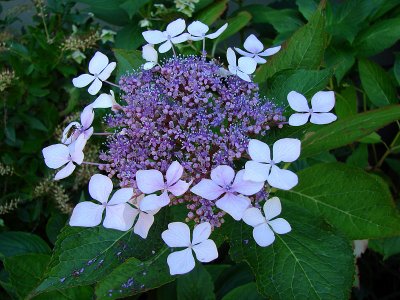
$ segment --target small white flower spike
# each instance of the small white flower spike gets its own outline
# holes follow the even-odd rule
[[[284,190],[288,190],[297,185],[298,181],[297,175],[291,171],[279,168],[276,164],[283,162],[292,162],[298,159],[300,155],[301,142],[297,139],[285,138],[274,142],[272,160],[269,146],[263,142],[253,139],[249,141],[248,150],[249,154],[252,160],[245,163],[244,180],[251,180],[257,182],[262,182],[267,181],[270,186]]]
[[[195,252],[197,260],[201,262],[209,262],[218,258],[218,251],[215,242],[209,238],[211,231],[211,225],[207,222],[201,223],[194,228],[192,242],[190,239],[190,229],[185,223],[179,222],[173,222],[168,225],[168,230],[165,230],[162,234],[162,238],[169,247],[183,247],[187,249],[174,252],[170,254],[167,259],[168,266],[169,266],[171,275],[182,274],[190,272],[195,266],[195,261],[193,256],[192,249]]]
[[[144,46],[143,45],[142,53],[142,57],[147,61],[144,65],[143,68],[146,70],[148,70],[152,68],[156,65],[158,64],[158,54],[153,45],[149,44],[148,44]]]
[[[244,213],[243,217],[243,221],[250,226],[254,227],[253,232],[253,236],[257,244],[262,247],[265,247],[270,245],[274,242],[275,238],[274,232],[278,234],[285,234],[291,231],[291,226],[285,219],[281,218],[273,219],[280,214],[282,209],[279,197],[273,197],[265,202],[263,209],[265,217],[263,216],[261,210],[257,208],[253,207],[247,209]]]
[[[202,179],[198,184],[191,188],[191,192],[208,200],[215,200],[223,194],[225,195],[215,202],[216,206],[231,215],[236,220],[240,220],[244,212],[250,205],[250,199],[242,195],[248,196],[253,195],[260,191],[264,185],[264,182],[259,182],[247,181],[243,179],[244,170],[239,171],[236,175],[233,169],[229,166],[221,165],[211,171],[211,179]]]
[[[254,34],[252,34],[245,40],[244,44],[244,48],[248,51],[245,51],[235,47],[235,50],[240,54],[246,57],[250,57],[254,59],[258,64],[262,64],[266,63],[266,59],[262,58],[262,56],[270,56],[277,53],[281,48],[281,46],[280,46],[269,48],[263,51],[264,47],[263,45],[257,38]]]
[[[175,196],[181,196],[186,192],[191,184],[179,179],[183,176],[183,167],[175,160],[169,167],[166,173],[166,183],[164,180],[162,173],[157,170],[140,170],[136,172],[136,182],[139,190],[145,194],[150,194],[142,199],[140,203],[140,209],[143,211],[150,211],[159,209],[169,204],[170,202],[170,198],[168,192],[172,193]],[[153,194],[158,191],[162,191],[160,196]]]
[[[140,196],[130,200],[130,203],[136,207],[137,208],[132,208],[135,210],[136,214],[134,217],[135,220],[138,215],[138,219],[134,226],[134,233],[140,236],[144,239],[146,239],[149,231],[154,222],[154,215],[160,210],[142,211],[140,208],[140,203],[144,197],[144,195],[140,195]]]
[[[64,130],[62,136],[61,142],[67,145],[72,144],[70,143],[75,142],[80,135],[84,136],[85,140],[89,139],[93,133],[93,127],[91,126],[94,118],[94,113],[91,105],[85,107],[80,117],[82,123],[76,122],[71,122]]]
[[[103,93],[99,95],[91,105],[94,108],[111,108],[112,111],[117,112],[120,107],[120,105],[116,102],[114,93],[111,89],[110,91],[110,94]]]
[[[203,40],[206,38],[210,39],[214,39],[218,37],[225,31],[228,26],[227,22],[226,24],[225,24],[216,31],[215,32],[210,34],[205,34],[209,31],[209,27],[205,24],[199,21],[194,21],[189,25],[187,29],[190,35],[190,40],[197,41]]]
[[[289,119],[289,125],[294,126],[300,126],[306,124],[310,117],[310,122],[314,124],[328,124],[336,120],[338,118],[333,113],[329,113],[333,108],[335,104],[335,96],[333,91],[319,91],[312,97],[311,102],[311,109],[310,109],[306,98],[301,94],[294,91],[292,91],[288,94],[287,99],[291,108],[298,113],[292,114]]]
[[[235,52],[230,48],[228,48],[227,53],[228,68],[231,73],[238,76],[242,79],[248,82],[251,82],[250,76],[256,69],[257,65],[256,61],[252,58],[248,57],[240,57],[238,61],[237,60]]]
[[[114,62],[109,63],[108,57],[101,52],[97,51],[89,63],[89,74],[83,74],[73,79],[73,85],[76,87],[81,88],[91,84],[88,89],[88,92],[92,95],[96,95],[100,90],[102,86],[102,82],[107,80],[111,75],[112,71],[116,68],[116,63]]]
[[[88,201],[81,202],[77,204],[72,213],[69,223],[70,226],[93,227],[99,225],[102,220],[103,211],[106,210],[106,214],[103,223],[103,227],[123,231],[127,231],[132,227],[135,217],[137,214],[136,210],[127,203],[133,195],[133,188],[124,188],[117,190],[109,201],[109,197],[113,189],[113,185],[111,179],[104,175],[96,174],[91,177],[89,184],[89,193],[92,198],[101,204],[98,204]]]
[[[63,144],[57,144],[46,147],[42,151],[45,161],[45,163],[48,167],[53,169],[57,169],[65,165],[67,165],[56,173],[54,180],[59,180],[67,177],[72,174],[76,167],[75,163],[78,165],[82,164],[84,156],[83,151],[86,141],[84,135],[80,135],[76,141],[67,146]]]
[[[168,24],[166,29],[164,32],[156,30],[151,30],[143,32],[142,34],[144,38],[148,43],[153,45],[162,43],[158,50],[160,53],[164,53],[168,51],[173,48],[173,44],[177,44],[182,43],[188,40],[190,34],[183,33],[186,27],[186,22],[182,19],[178,19]]]

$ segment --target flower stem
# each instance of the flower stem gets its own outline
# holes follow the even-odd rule
[[[98,133],[93,133],[92,135],[104,136],[113,135],[113,133],[107,132],[100,132]]]
[[[120,89],[122,88],[118,85],[105,80],[103,82],[107,83],[108,84],[118,88]]]
[[[176,58],[176,54],[173,43],[171,41],[171,45],[173,52],[174,57]]]
[[[83,161],[82,164],[91,165],[98,166],[102,166],[106,164],[99,163],[89,162]]]

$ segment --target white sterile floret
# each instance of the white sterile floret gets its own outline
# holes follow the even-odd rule
[[[214,33],[208,34],[206,33],[209,31],[209,27],[205,24],[199,21],[194,21],[189,25],[187,29],[190,35],[190,40],[197,41],[203,40],[206,38],[210,39],[214,39],[220,36],[226,29],[228,25],[229,24],[225,24],[216,31]]]
[[[46,147],[42,151],[45,161],[45,163],[48,167],[53,169],[57,169],[65,165],[65,167],[58,171],[53,180],[59,180],[67,177],[72,174],[76,167],[75,163],[78,165],[82,164],[84,158],[83,149],[86,143],[85,135],[80,135],[76,141],[67,146],[63,144],[57,144]]]
[[[230,48],[228,48],[227,53],[228,68],[230,72],[231,73],[238,76],[242,79],[248,82],[251,82],[251,79],[249,75],[251,75],[256,69],[257,65],[256,61],[252,58],[248,57],[240,57],[238,61],[237,60],[235,52]]]
[[[270,186],[284,190],[288,190],[297,185],[298,181],[297,175],[291,171],[279,168],[277,164],[281,162],[292,162],[298,159],[300,153],[301,143],[299,139],[286,138],[276,141],[273,146],[272,157],[271,156],[270,149],[268,145],[258,140],[253,139],[249,141],[248,150],[249,154],[252,160],[245,163],[244,179],[259,182],[267,181]]]
[[[148,70],[152,68],[156,65],[158,64],[158,54],[153,45],[149,44],[148,44],[144,46],[143,47],[142,52],[142,56],[147,62],[143,65],[143,69]]]
[[[110,91],[110,94],[103,93],[99,95],[91,105],[94,108],[111,108],[112,111],[117,111],[120,106],[117,102],[116,102],[114,93],[111,89]]]
[[[191,183],[180,180],[183,174],[183,167],[175,160],[169,167],[166,173],[166,182],[164,182],[163,174],[157,170],[140,170],[136,172],[136,182],[139,190],[145,194],[150,194],[142,199],[140,203],[140,210],[147,211],[156,210],[169,204],[170,202],[170,198],[168,192],[172,193],[175,196],[182,196],[188,189]],[[153,193],[161,191],[161,195],[159,196]]]
[[[92,125],[94,117],[94,113],[91,105],[85,107],[80,117],[82,123],[76,122],[71,122],[64,130],[62,135],[61,142],[68,145],[77,140],[80,135],[84,136],[85,140],[89,139],[93,133],[93,129]]]
[[[270,245],[274,242],[275,238],[274,232],[278,234],[285,234],[291,231],[291,226],[285,219],[281,218],[273,219],[280,214],[282,209],[280,199],[277,197],[273,197],[265,202],[264,207],[263,205],[264,217],[260,209],[254,207],[247,209],[244,213],[243,217],[243,221],[250,226],[254,227],[253,232],[253,236],[257,244],[262,247],[265,247]]]
[[[207,221],[196,226],[193,231],[193,237],[191,241],[190,236],[190,231],[189,226],[181,222],[173,222],[168,225],[168,229],[162,233],[162,238],[169,247],[183,247],[187,249],[174,252],[170,254],[167,259],[168,266],[169,266],[171,275],[182,274],[190,272],[195,266],[195,261],[193,256],[192,249],[195,252],[197,260],[201,262],[209,262],[218,258],[218,251],[215,242],[208,237],[211,235],[211,225]]]
[[[96,174],[91,177],[89,184],[89,193],[92,198],[101,204],[98,204],[88,201],[81,202],[77,204],[72,213],[69,223],[70,226],[93,227],[98,225],[101,223],[104,209],[106,212],[103,224],[104,227],[123,231],[127,231],[132,227],[136,213],[136,211],[127,203],[133,195],[133,188],[124,188],[117,190],[109,201],[109,197],[113,189],[113,185],[111,179],[104,175]]]
[[[291,114],[289,121],[289,125],[296,126],[300,126],[306,124],[310,117],[310,122],[316,124],[327,124],[333,122],[338,118],[333,113],[329,113],[333,108],[335,104],[335,96],[333,91],[319,91],[312,97],[311,102],[311,108],[309,108],[308,101],[302,94],[292,91],[288,94],[287,99],[291,108],[298,113]]]
[[[262,58],[262,56],[270,56],[278,52],[281,48],[281,46],[272,47],[265,50],[263,45],[257,38],[254,34],[252,34],[245,40],[244,44],[244,48],[248,51],[245,51],[235,47],[235,50],[240,54],[246,57],[250,57],[254,59],[258,64],[261,64],[266,63],[266,59]]]
[[[97,51],[89,63],[89,74],[83,74],[73,79],[73,85],[76,87],[81,88],[86,86],[90,84],[88,91],[91,95],[97,94],[100,90],[102,86],[102,81],[106,80],[110,77],[112,72],[116,68],[116,63],[114,62],[109,63],[108,57],[101,52]]]
[[[129,202],[137,208],[133,208],[135,212],[134,218],[135,220],[138,215],[138,218],[134,226],[134,233],[140,236],[144,239],[146,239],[149,231],[154,222],[154,216],[159,210],[159,209],[147,211],[144,211],[140,209],[140,203],[144,197],[144,195],[141,195],[137,197],[130,200],[131,201]]]
[[[144,38],[148,43],[153,45],[162,43],[158,49],[159,53],[164,53],[170,50],[173,46],[173,44],[177,44],[182,43],[188,40],[190,34],[183,33],[186,27],[186,22],[182,19],[178,19],[168,24],[166,29],[164,32],[157,30],[151,30],[143,32],[142,34]]]
[[[198,184],[191,188],[191,192],[208,200],[216,200],[222,195],[224,196],[215,202],[217,207],[231,215],[236,220],[240,220],[244,212],[250,205],[250,199],[244,196],[254,195],[264,187],[264,182],[259,182],[247,181],[243,179],[244,170],[239,171],[236,175],[233,169],[229,166],[221,165],[211,171],[211,179],[202,179]]]

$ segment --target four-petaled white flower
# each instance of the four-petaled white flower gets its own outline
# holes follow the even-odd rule
[[[291,171],[279,168],[275,165],[281,162],[292,162],[298,159],[300,153],[301,143],[299,139],[285,138],[275,142],[273,146],[273,154],[271,159],[270,149],[268,145],[260,141],[253,139],[249,141],[248,151],[252,160],[245,163],[245,168],[244,179],[259,182],[267,181],[270,186],[284,190],[288,190],[294,187],[298,182],[298,178],[296,174]]]
[[[144,239],[146,239],[149,231],[154,222],[154,216],[159,210],[159,209],[148,211],[144,211],[140,209],[140,203],[144,197],[143,193],[142,195],[139,196],[130,200],[131,201],[129,202],[137,208],[132,208],[135,210],[135,214],[134,218],[135,220],[138,215],[138,218],[134,226],[134,233],[140,236]]]
[[[109,63],[108,57],[101,52],[97,51],[89,63],[89,74],[83,74],[73,79],[73,85],[76,87],[81,88],[91,84],[88,89],[88,92],[92,95],[97,94],[100,90],[102,86],[102,81],[106,80],[110,77],[112,72],[116,68],[116,63],[114,62]]]
[[[147,62],[143,65],[143,69],[148,70],[152,68],[156,65],[158,64],[158,54],[153,45],[149,44],[146,45],[142,47],[142,56]]]
[[[67,165],[55,174],[54,180],[59,180],[67,177],[72,174],[76,167],[74,163],[78,165],[82,164],[84,156],[83,149],[86,143],[85,135],[80,135],[76,141],[67,146],[63,144],[57,144],[46,147],[42,151],[45,161],[45,163],[48,167],[53,169],[57,169],[65,165]]]
[[[175,160],[169,167],[166,172],[166,183],[164,180],[162,173],[157,170],[140,170],[136,172],[136,182],[139,190],[145,194],[151,194],[143,198],[140,203],[140,209],[143,211],[149,211],[158,209],[167,205],[171,202],[168,193],[169,192],[176,196],[181,196],[187,191],[191,183],[180,180],[183,174],[183,167]],[[158,191],[162,191],[160,196],[153,194]]]
[[[310,122],[316,124],[327,124],[333,122],[338,118],[333,113],[329,113],[330,110],[332,110],[335,104],[335,97],[333,91],[319,91],[312,97],[311,102],[311,109],[310,109],[306,98],[301,94],[294,91],[292,91],[288,94],[287,99],[291,108],[297,112],[291,115],[289,119],[289,125],[296,126],[300,126],[306,124],[310,117]]]
[[[186,249],[169,254],[167,260],[170,270],[170,275],[183,274],[190,272],[195,266],[195,261],[193,256],[192,249],[195,252],[197,260],[201,262],[210,262],[218,257],[218,251],[215,242],[209,238],[211,231],[211,225],[207,221],[196,226],[193,231],[193,237],[191,241],[190,236],[190,231],[189,226],[181,222],[173,222],[168,225],[168,229],[162,233],[162,238],[169,247],[185,247]]]
[[[215,32],[210,34],[205,34],[209,31],[209,27],[205,24],[199,21],[194,21],[189,25],[187,29],[190,35],[190,40],[197,41],[203,40],[206,38],[210,39],[214,39],[220,36],[226,29],[228,25],[227,23],[225,24],[216,31]]]
[[[273,219],[281,213],[281,205],[280,201],[278,197],[273,197],[265,202],[263,209],[265,217],[262,214],[260,209],[253,207],[246,210],[243,216],[243,221],[250,226],[254,227],[253,232],[253,236],[257,244],[262,247],[265,247],[270,245],[274,242],[275,238],[274,232],[278,234],[285,234],[291,231],[291,226],[285,219],[281,218]]]
[[[120,109],[120,105],[116,102],[114,93],[111,89],[110,91],[110,94],[103,93],[98,96],[92,104],[91,103],[92,108],[111,108],[111,110],[115,112],[119,110]]]
[[[157,30],[151,30],[143,32],[142,34],[145,40],[150,44],[158,44],[162,43],[158,50],[160,53],[164,53],[170,50],[173,46],[173,44],[178,44],[187,41],[190,35],[182,32],[186,29],[186,22],[182,19],[178,19],[168,24],[166,29],[164,32]]]
[[[248,82],[252,82],[249,75],[253,73],[256,69],[257,65],[256,61],[252,58],[248,57],[240,57],[238,61],[237,60],[235,52],[230,48],[228,48],[227,53],[228,68],[231,73],[238,76],[242,79]]]
[[[211,171],[211,179],[202,179],[198,184],[191,188],[191,192],[208,200],[215,200],[223,194],[225,195],[215,202],[217,207],[231,215],[236,220],[240,220],[244,212],[250,205],[250,199],[242,195],[248,196],[253,195],[262,189],[264,182],[256,182],[244,180],[243,176],[244,174],[244,170],[239,171],[235,176],[235,172],[230,166],[220,165]]]
[[[109,201],[108,199],[113,189],[113,185],[111,179],[104,175],[98,174],[94,174],[89,181],[89,193],[92,198],[101,204],[97,204],[89,201],[79,202],[73,211],[69,222],[70,226],[93,227],[98,225],[102,222],[103,211],[106,210],[105,217],[103,223],[103,227],[124,231],[129,230],[133,224],[136,211],[127,203],[133,195],[133,188],[123,188],[116,191]]]
[[[278,52],[281,48],[281,46],[277,46],[275,47],[269,48],[263,51],[264,47],[263,45],[257,38],[254,34],[252,34],[245,40],[244,44],[244,48],[248,51],[245,51],[235,47],[235,50],[240,54],[246,57],[250,57],[254,59],[258,64],[262,64],[266,63],[266,59],[262,58],[262,56],[270,56]]]
[[[90,105],[85,107],[80,117],[82,123],[76,122],[72,122],[64,129],[62,137],[61,142],[68,145],[77,140],[77,138],[82,134],[87,141],[93,133],[93,127],[91,126],[94,118],[94,113],[92,108]]]

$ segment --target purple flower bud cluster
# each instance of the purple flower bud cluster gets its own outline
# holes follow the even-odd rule
[[[120,181],[121,186],[135,186],[135,174],[137,170],[156,169],[164,173],[173,160],[178,160],[184,167],[187,179],[193,179],[195,183],[209,176],[212,168],[223,164],[233,166],[234,161],[240,159],[246,152],[248,141],[256,135],[264,135],[272,127],[281,127],[284,120],[281,109],[259,95],[257,84],[244,81],[236,76],[226,76],[220,71],[221,65],[216,61],[208,61],[203,57],[190,56],[171,58],[162,65],[122,77],[119,83],[123,92],[122,99],[126,101],[126,105],[121,107],[120,111],[107,117],[107,124],[119,133],[108,138],[106,151],[99,156],[107,164],[103,168],[112,176],[116,176]],[[197,221],[208,221],[214,226],[219,226],[223,214],[215,209],[213,204],[188,192],[182,199],[176,199],[171,203],[175,204],[185,201],[190,211],[188,217]]]

